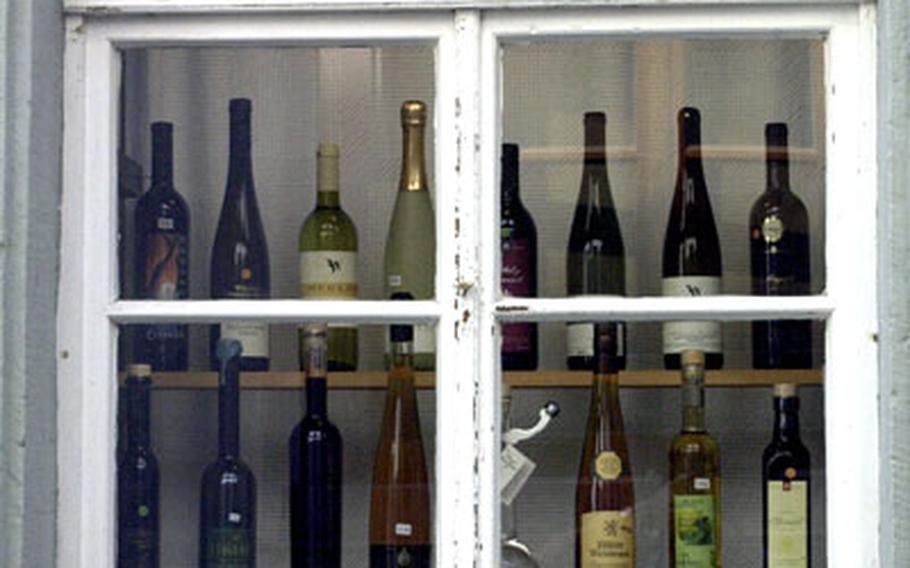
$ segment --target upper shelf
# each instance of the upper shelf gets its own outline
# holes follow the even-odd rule
[[[706,383],[708,387],[764,387],[779,383],[794,383],[800,385],[820,385],[824,382],[822,369],[776,370],[735,370],[706,371]],[[591,372],[555,370],[531,372],[504,372],[506,383],[515,388],[585,388],[591,385]],[[241,387],[245,389],[267,390],[298,389],[304,386],[305,376],[298,372],[254,372],[241,374]],[[153,378],[155,388],[175,390],[216,388],[218,379],[214,372],[187,372],[183,373],[156,373]],[[652,370],[637,370],[620,372],[620,386],[631,388],[675,387],[681,383],[679,371]],[[333,373],[329,375],[329,389],[383,389],[387,383],[386,372],[377,372]],[[416,373],[415,380],[417,388],[433,388],[435,377],[433,373]]]

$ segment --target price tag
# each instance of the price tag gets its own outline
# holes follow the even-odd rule
[[[512,503],[536,468],[536,464],[529,458],[512,445],[506,445],[501,453],[500,492],[502,500],[508,507]]]

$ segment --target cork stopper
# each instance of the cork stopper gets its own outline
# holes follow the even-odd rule
[[[780,383],[774,385],[774,396],[781,398],[792,398],[797,396],[797,385],[790,383]]]
[[[412,125],[421,126],[425,125],[427,113],[426,105],[424,102],[416,100],[411,100],[403,102],[401,109],[401,116],[402,126],[410,126]]]
[[[705,356],[704,352],[695,350],[686,350],[681,353],[681,364],[685,366],[686,365],[699,365],[704,366],[705,362]]]
[[[131,364],[128,368],[128,375],[130,376],[142,378],[151,376],[151,366],[148,364]]]

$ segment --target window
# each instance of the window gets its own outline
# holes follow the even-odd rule
[[[295,384],[293,329],[304,322],[360,324],[370,371],[345,378],[351,388],[331,395],[344,413],[358,412],[364,381],[382,381],[382,326],[404,322],[436,325],[435,395],[420,395],[424,413],[435,404],[433,543],[436,566],[497,566],[499,549],[500,323],[539,322],[542,339],[542,372],[505,374],[506,382],[550,388],[520,395],[525,409],[553,395],[569,402],[559,427],[579,445],[588,391],[556,392],[564,379],[579,387],[590,383],[584,373],[565,374],[561,365],[564,322],[628,321],[630,348],[626,384],[672,380],[660,367],[660,322],[681,320],[722,321],[736,367],[715,379],[728,384],[777,382],[772,374],[734,372],[748,366],[748,321],[772,318],[817,320],[816,362],[824,370],[798,375],[808,382],[825,383],[808,397],[824,444],[824,492],[824,547],[818,538],[812,554],[837,566],[873,565],[878,556],[878,390],[875,336],[874,7],[729,6],[612,8],[388,10],[377,5],[343,13],[302,9],[208,9],[193,1],[158,9],[125,0],[94,5],[74,3],[69,21],[60,326],[61,566],[113,565],[116,538],[115,473],[118,329],[139,324],[189,323],[192,337],[204,338],[207,325],[226,320],[267,322],[286,366],[258,379],[266,387]],[[118,148],[146,138],[147,121],[185,116],[177,126],[177,148],[195,156],[174,162],[195,217],[190,300],[175,302],[121,299],[118,278]],[[208,300],[205,270],[226,167],[226,98],[248,87],[271,99],[254,130],[268,132],[272,149],[254,149],[257,186],[273,191],[266,233],[285,247],[273,253],[273,300]],[[333,135],[349,141],[357,125],[365,129],[361,154],[341,163],[375,185],[364,190],[371,202],[357,204],[368,293],[355,302],[295,300],[293,235],[313,202],[294,193],[313,184],[311,161],[318,138]],[[798,191],[809,203],[813,234],[813,294],[786,298],[749,296],[744,205],[761,190],[761,121],[780,112],[800,127],[791,134]],[[706,174],[724,242],[724,294],[697,298],[659,297],[659,256],[672,184],[674,107],[691,99],[703,105]],[[391,303],[380,293],[381,255],[396,168],[395,102],[415,90],[431,104],[428,142],[436,226],[435,298]],[[560,272],[580,168],[581,111],[601,108],[609,114],[607,150],[627,253],[627,297],[566,297]],[[523,144],[521,182],[541,219],[541,288],[538,299],[500,297],[499,147],[510,140]],[[550,563],[574,554],[572,491],[577,453],[548,438],[535,447],[536,455],[572,462],[555,482],[538,482],[535,503],[560,525],[541,543]],[[629,427],[644,437],[653,433],[644,408],[655,403],[674,428],[678,405],[671,389],[652,399],[642,389],[628,389]],[[666,511],[656,502],[638,514],[641,546],[665,546]],[[745,529],[741,540],[725,524],[725,559],[735,565],[754,551],[761,533]],[[730,500],[752,490],[731,472],[732,486],[724,502],[734,527],[758,526]],[[205,366],[205,348],[194,338],[191,375],[159,377],[175,386],[191,386]],[[722,395],[730,405],[769,405],[755,390],[742,389]],[[734,465],[758,469],[756,449],[727,444]],[[664,437],[659,440],[642,473],[663,476]],[[200,471],[189,468],[170,480],[194,497]],[[260,488],[260,506],[282,506],[284,487]],[[370,107],[383,115],[344,114],[336,105],[350,93],[354,108]],[[645,477],[635,482],[639,504],[661,481]],[[299,150],[285,151],[275,133],[306,138]],[[736,422],[734,406],[710,429],[719,434]],[[775,80],[770,99],[755,101],[761,79]],[[259,426],[273,419],[268,400],[254,409]],[[191,551],[196,528],[190,521],[181,533]],[[355,193],[342,186],[343,203],[354,209]],[[155,416],[188,412],[176,402]],[[125,80],[143,67],[144,87]],[[274,171],[297,172],[297,179],[271,178]],[[770,424],[761,423],[756,440],[763,440]],[[344,523],[366,523],[347,511]],[[348,451],[371,452],[367,442]],[[122,108],[127,129],[118,128]]]

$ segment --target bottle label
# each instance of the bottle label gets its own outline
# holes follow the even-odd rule
[[[432,550],[430,545],[370,545],[370,568],[431,568]]]
[[[150,528],[121,528],[122,533],[119,539],[118,553],[119,565],[140,568],[158,568],[158,544],[157,531]]]
[[[721,353],[722,347],[721,322],[685,321],[675,321],[663,323],[663,353],[668,354],[675,354],[687,350],[698,350],[708,353]],[[711,276],[683,276],[681,277],[667,277],[662,280],[662,296],[683,296],[694,297],[720,294],[721,278]]]
[[[503,235],[502,242],[502,261],[501,286],[503,295],[507,297],[531,297],[535,293],[532,289],[532,245],[528,239],[510,239]],[[523,354],[533,351],[534,323],[513,323],[502,325],[502,351],[506,353]]]
[[[220,529],[209,529],[206,533],[205,564],[206,568],[251,568],[255,563],[255,551],[253,535],[251,529],[239,528],[222,528]]]
[[[357,273],[357,253],[352,251],[308,251],[300,253],[300,297],[308,299],[356,299],[358,294]]]
[[[751,266],[753,294],[760,295],[808,295],[810,291],[810,261],[809,238],[807,234],[794,231],[787,231],[782,219],[776,215],[768,215],[762,222],[761,227],[753,226],[751,236]]]
[[[187,256],[186,239],[184,235],[171,232],[154,232],[146,237],[146,247],[147,255],[145,261],[142,297],[157,300],[174,300],[187,297]],[[148,352],[141,355],[150,363],[155,356],[153,344],[170,340],[182,340],[186,337],[187,329],[186,325],[168,324],[141,325],[141,336],[147,344],[144,349]],[[173,230],[173,218],[158,218],[157,227],[162,230]],[[169,365],[156,361],[154,366],[160,370]]]
[[[634,515],[631,509],[620,511],[599,511],[584,513],[581,518],[581,542],[580,546],[581,568],[635,568],[635,528]]]
[[[241,342],[243,351],[241,357],[252,358],[269,358],[269,333],[268,324],[263,322],[241,321],[226,322],[221,324],[220,329],[221,338],[226,339],[234,339]]]
[[[503,448],[500,455],[500,495],[504,504],[510,506],[532,474],[536,468],[536,464],[512,444],[506,444]]]
[[[716,530],[715,499],[713,495],[673,495],[674,520],[675,564],[676,568],[716,568]]]
[[[768,525],[766,529],[768,537],[768,568],[806,568],[808,564],[808,537],[809,533],[808,520],[808,482],[801,480],[793,481],[768,481],[767,486]]]
[[[595,473],[600,479],[608,481],[617,479],[622,474],[622,462],[620,457],[613,451],[604,451],[597,456],[594,462]]]
[[[594,353],[594,324],[583,322],[572,322],[567,325],[567,334],[566,338],[567,346],[567,356],[572,357],[593,357]],[[614,342],[617,348],[614,356],[619,357],[625,357],[625,326],[624,322],[615,322],[616,335]]]

